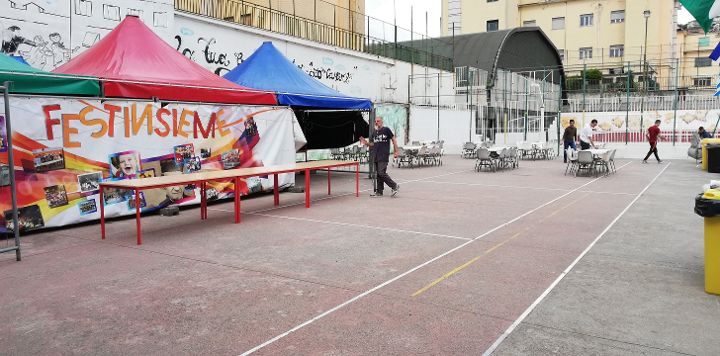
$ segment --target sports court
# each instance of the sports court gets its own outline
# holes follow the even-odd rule
[[[272,193],[242,200],[242,223],[234,225],[232,200],[210,205],[208,219],[201,222],[199,208],[185,208],[177,217],[143,216],[143,245],[136,246],[134,219],[113,219],[107,225],[107,240],[101,241],[99,224],[88,224],[24,236],[24,262],[16,263],[11,255],[0,256],[3,313],[0,317],[0,342],[8,354],[269,354],[357,355],[362,354],[512,354],[601,352],[669,354],[712,354],[720,332],[718,299],[702,292],[702,220],[692,213],[692,197],[706,180],[689,161],[642,165],[637,161],[617,161],[618,173],[602,178],[565,176],[562,161],[521,161],[519,169],[493,173],[473,171],[474,161],[446,155],[443,166],[388,170],[401,185],[399,197],[370,198],[371,180],[361,179],[361,197],[355,198],[355,174],[334,172],[332,196],[327,194],[325,173],[312,174],[312,208],[304,208],[304,194],[284,192],[279,207],[274,207]],[[694,330],[683,329],[684,319]]]

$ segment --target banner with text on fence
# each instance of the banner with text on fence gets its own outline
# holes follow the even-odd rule
[[[679,110],[675,112],[671,110],[650,110],[641,115],[640,111],[620,112],[570,112],[561,114],[561,129],[567,127],[570,120],[574,120],[577,127],[583,127],[594,119],[598,121],[596,141],[605,142],[625,142],[627,133],[627,141],[632,142],[642,142],[646,140],[645,136],[648,127],[652,126],[657,119],[661,121],[660,130],[667,140],[672,139],[674,131],[678,142],[690,142],[693,133],[697,133],[699,126],[710,132],[714,131],[720,115],[720,110]]]
[[[139,179],[164,175],[184,174],[202,170],[218,170],[294,163],[296,146],[305,141],[291,109],[274,107],[229,106],[131,101],[112,101],[92,99],[74,99],[10,97],[10,115],[13,131],[14,164],[17,187],[20,231],[59,226],[99,219],[99,183],[108,180]],[[186,185],[142,191],[140,199],[143,212],[174,204],[184,205],[200,203],[199,186]],[[7,135],[2,117],[3,128],[0,132],[0,194],[1,226],[12,229],[8,158],[6,152]],[[105,213],[108,217],[132,214],[136,208],[132,191],[110,189],[104,195],[106,207]],[[246,194],[273,189],[272,177],[247,179],[242,182],[241,193]],[[232,196],[235,187],[230,183],[209,183],[208,199],[218,199]],[[281,188],[294,184],[294,174],[284,174],[279,177]]]

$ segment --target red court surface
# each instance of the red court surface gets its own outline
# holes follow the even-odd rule
[[[493,173],[473,171],[474,161],[448,156],[441,167],[390,169],[390,175],[401,184],[399,197],[370,198],[371,180],[361,179],[361,198],[355,198],[355,174],[333,174],[333,195],[326,195],[326,174],[312,175],[312,209],[304,208],[304,194],[282,193],[280,207],[274,207],[272,194],[242,200],[242,223],[234,225],[232,201],[209,205],[209,219],[201,221],[198,208],[184,209],[178,217],[143,216],[143,246],[135,246],[135,227],[133,219],[109,220],[106,241],[101,241],[97,223],[29,235],[23,239],[23,262],[17,263],[11,255],[0,256],[0,343],[8,354],[212,354],[235,355],[250,352],[272,354],[483,354],[523,313],[669,165],[642,165],[637,162],[618,162],[619,172],[606,178],[564,176],[565,165],[558,161],[522,161],[520,169]]]

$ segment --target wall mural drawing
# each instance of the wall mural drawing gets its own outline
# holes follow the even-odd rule
[[[233,37],[222,36],[222,32],[214,36],[209,36],[188,26],[180,26],[174,37],[176,49],[184,55],[219,75],[223,75],[239,64],[261,44],[262,39],[255,38],[251,41],[240,41]],[[291,58],[292,62],[309,75],[320,80],[325,84],[337,90],[341,90],[348,94],[360,95],[357,90],[353,90],[358,86],[353,83],[361,70],[357,65],[347,66],[338,63],[332,58],[325,56],[318,59],[305,59]],[[237,43],[244,47],[239,48],[231,43]],[[369,68],[362,68],[369,71]]]
[[[45,0],[41,1],[17,0],[0,0],[0,11],[3,15],[0,21],[0,29],[2,36],[0,51],[9,55],[22,56],[32,67],[50,71],[65,63],[85,49],[90,47],[100,40],[102,36],[111,30],[127,15],[137,15],[163,38],[169,39],[170,24],[166,15],[173,13],[173,2],[169,0],[75,0],[69,1]]]

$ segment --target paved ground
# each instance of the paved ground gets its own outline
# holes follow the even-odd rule
[[[689,160],[662,165],[619,162],[620,172],[604,179],[564,177],[564,164],[554,161],[522,162],[520,170],[496,173],[471,172],[473,161],[447,156],[442,167],[390,170],[402,186],[399,198],[354,198],[354,174],[334,174],[332,197],[326,195],[325,175],[313,175],[313,208],[304,209],[303,194],[282,193],[280,209],[272,206],[272,195],[243,200],[243,223],[232,224],[232,203],[212,204],[208,221],[200,222],[198,209],[186,209],[177,217],[144,216],[142,247],[135,246],[134,220],[120,219],[108,224],[108,240],[99,240],[99,225],[84,225],[24,237],[24,261],[16,263],[12,254],[0,255],[0,342],[6,354],[211,354],[234,355],[250,351],[266,354],[478,354],[491,350],[496,354],[683,354],[712,355],[720,353],[720,299],[703,292],[702,219],[692,214],[692,197],[710,177],[697,171]],[[372,186],[368,180],[361,181],[365,190]]]

